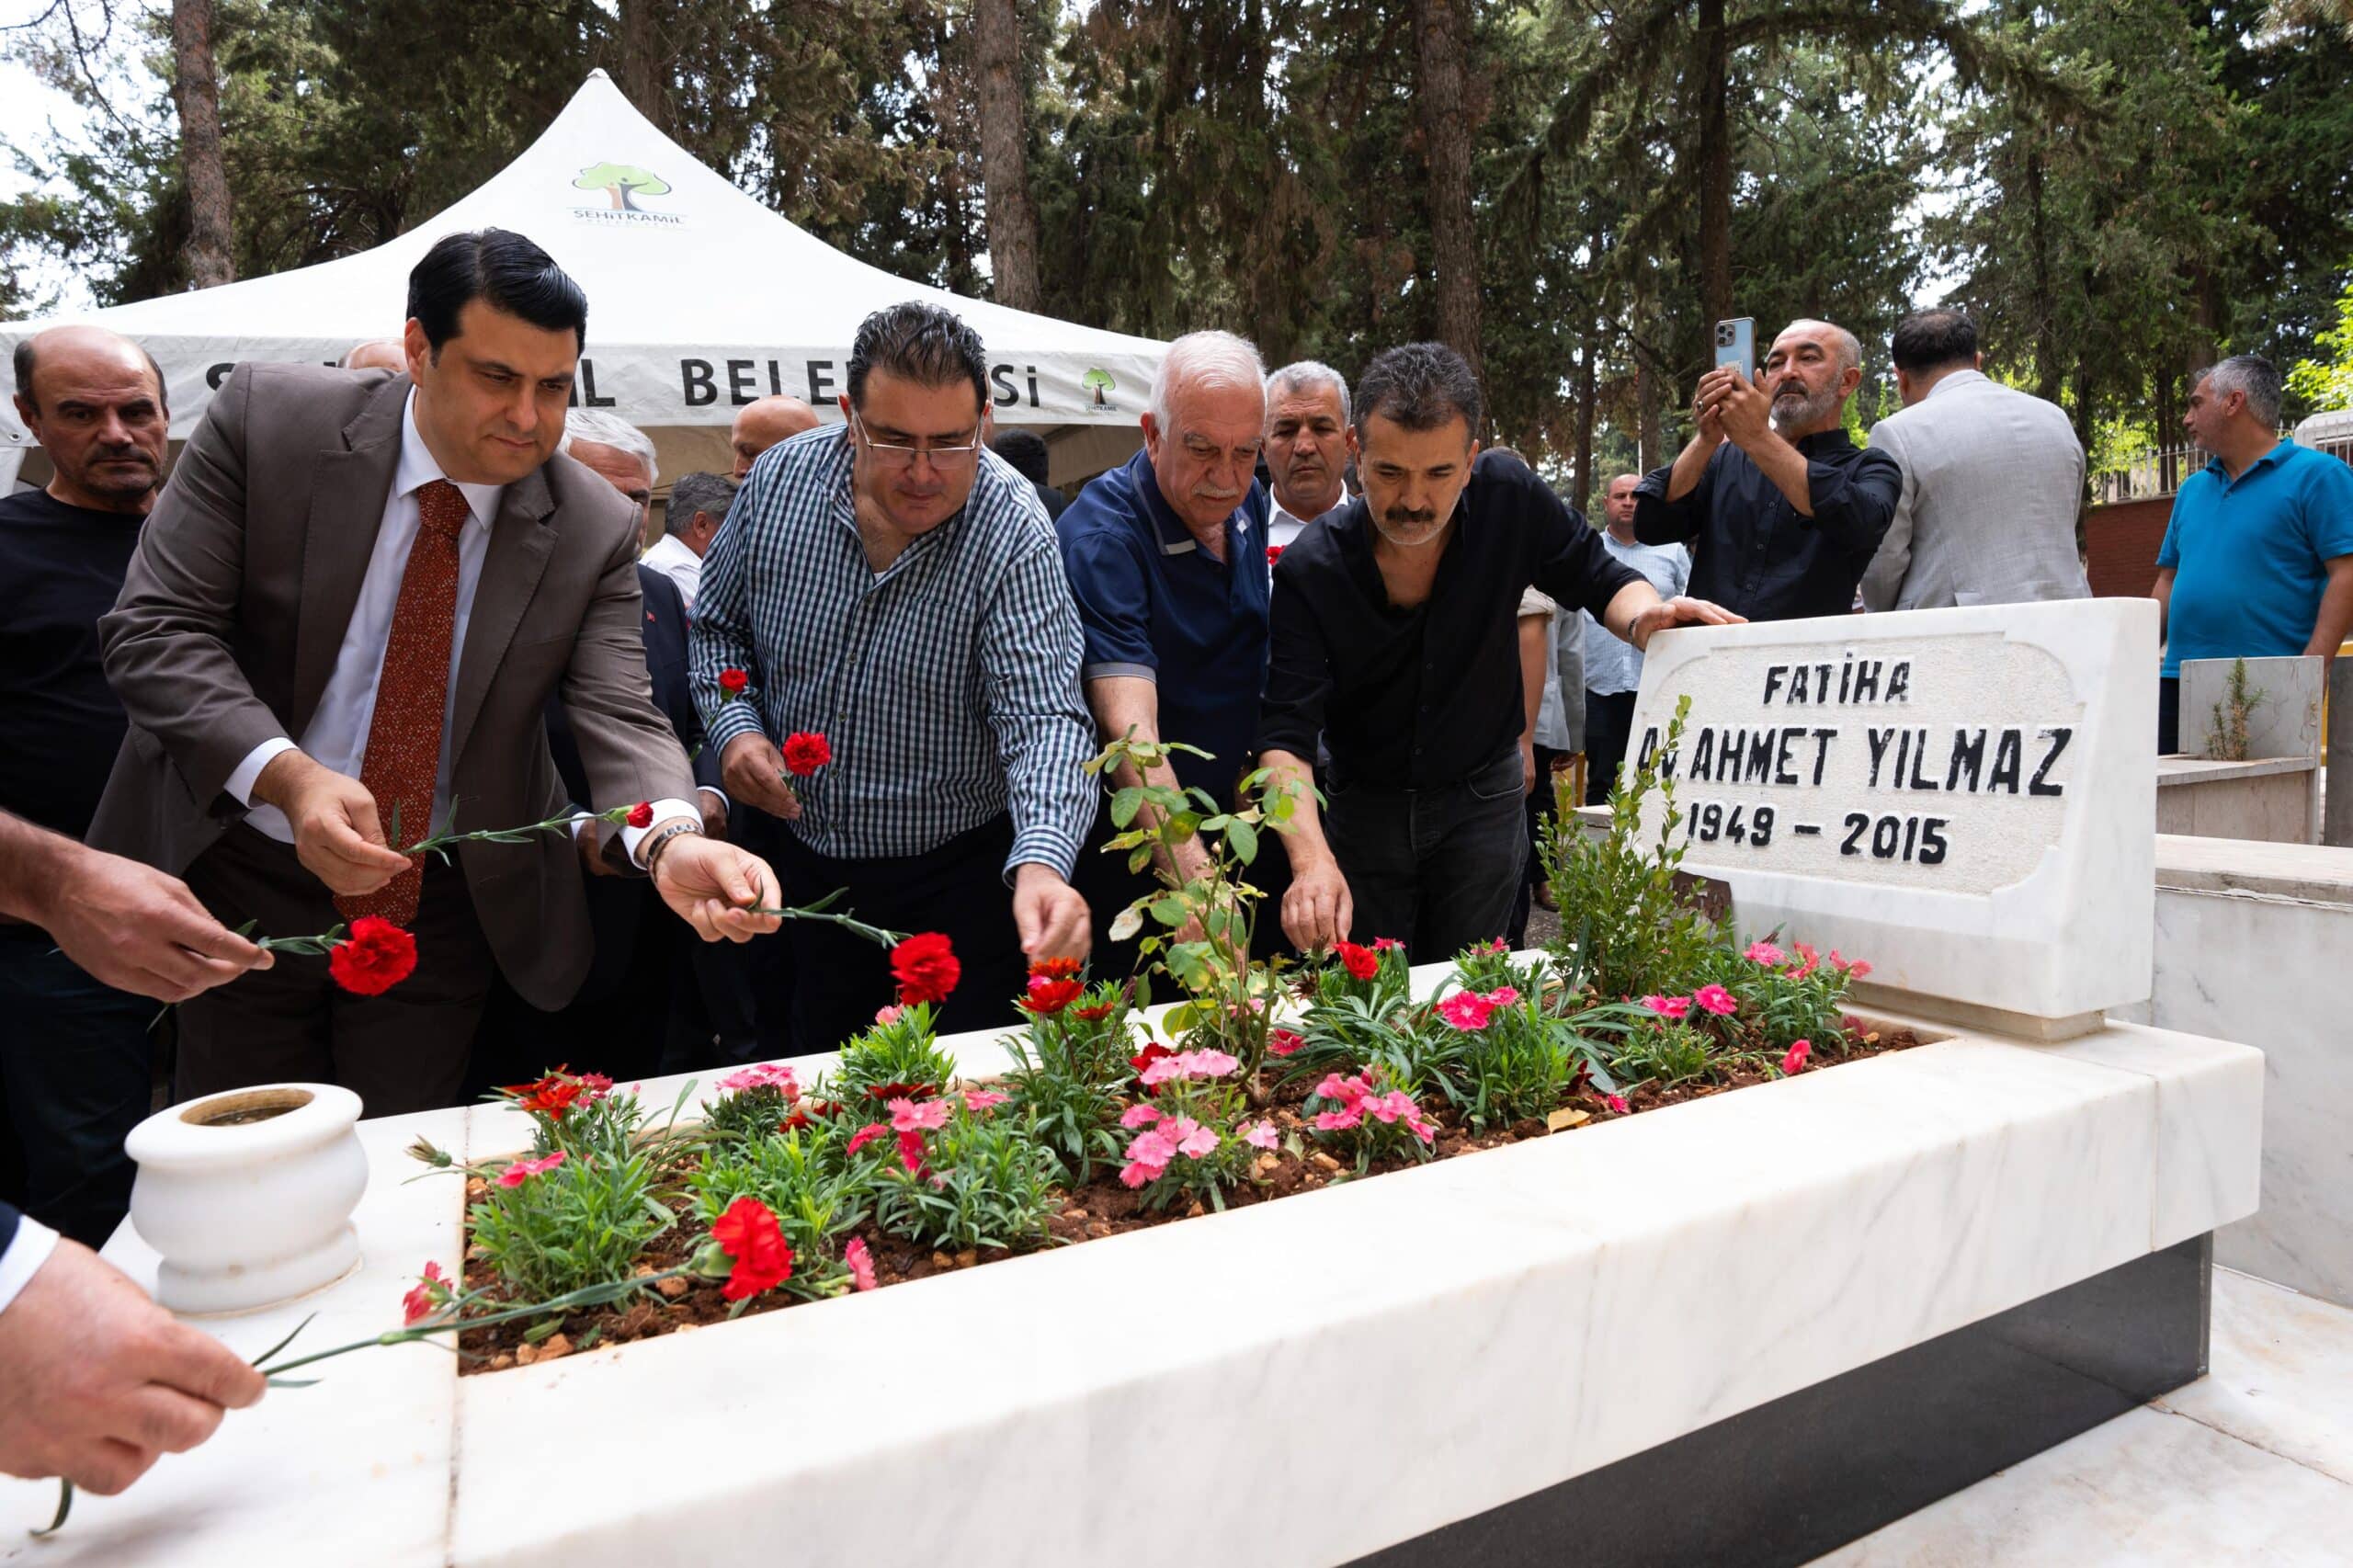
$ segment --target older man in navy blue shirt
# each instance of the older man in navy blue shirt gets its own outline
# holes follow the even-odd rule
[[[1264,370],[1255,347],[1229,333],[1203,332],[1178,338],[1163,359],[1142,422],[1145,447],[1124,466],[1097,477],[1067,507],[1056,523],[1063,560],[1084,628],[1084,689],[1101,735],[1181,741],[1212,754],[1206,759],[1180,754],[1153,782],[1202,788],[1228,807],[1253,752],[1267,661],[1269,589],[1266,566],[1267,496],[1253,477],[1265,426]],[[1093,910],[1097,971],[1114,972],[1133,963],[1132,949],[1107,939],[1112,916],[1148,884],[1100,846],[1117,829],[1103,812],[1074,881]],[[1188,880],[1205,870],[1202,850],[1188,844],[1174,869]],[[1109,783],[1137,783],[1131,772]]]

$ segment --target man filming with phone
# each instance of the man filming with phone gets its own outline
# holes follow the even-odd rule
[[[1756,621],[1849,614],[1858,585],[1889,526],[1901,491],[1902,471],[1888,454],[1856,446],[1841,426],[1845,404],[1861,382],[1860,346],[1852,334],[1828,322],[1800,320],[1776,337],[1756,380],[1746,367],[1754,324],[1745,321],[1717,323],[1718,365],[1699,381],[1691,410],[1697,431],[1671,465],[1649,473],[1636,489],[1635,533],[1644,544],[1688,543],[1693,558],[1688,592]]]

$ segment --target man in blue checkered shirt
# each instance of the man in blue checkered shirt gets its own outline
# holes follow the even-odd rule
[[[820,426],[767,450],[755,463],[705,561],[692,632],[694,688],[733,800],[783,820],[773,861],[791,903],[846,889],[845,905],[873,925],[949,935],[963,975],[939,1022],[949,1030],[1001,1023],[1024,985],[1026,961],[1088,952],[1089,911],[1068,880],[1096,810],[1096,790],[1080,766],[1092,753],[1093,724],[1080,694],[1081,631],[1051,526],[1030,483],[984,447],[990,433],[986,364],[978,335],[945,309],[913,301],[873,313],[860,325],[847,368],[844,426]],[[825,923],[790,922],[795,972],[790,1029],[796,1051],[830,1051],[867,1024],[892,992],[885,955]],[[788,776],[779,740],[824,734],[831,759],[805,777]],[[740,697],[730,697],[720,677],[731,669],[749,676]]]

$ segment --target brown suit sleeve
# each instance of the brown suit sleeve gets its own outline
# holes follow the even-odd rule
[[[231,375],[190,437],[143,528],[115,608],[99,621],[105,671],[131,722],[154,734],[188,781],[197,801],[210,801],[253,748],[287,733],[284,723],[255,693],[232,651],[240,617],[246,540],[246,420],[251,395],[250,371],[242,366]]]
[[[695,800],[695,783],[687,757],[669,722],[654,704],[642,627],[644,611],[637,574],[639,533],[633,507],[625,528],[618,535],[585,613],[560,689],[593,795],[589,809],[598,810],[663,799]]]

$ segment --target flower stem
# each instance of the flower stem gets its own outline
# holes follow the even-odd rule
[[[845,895],[847,889],[838,890],[809,904],[797,907],[775,908],[753,905],[745,912],[756,915],[770,915],[784,919],[819,920],[833,923],[880,946],[890,948],[905,939],[905,934],[873,926],[858,920],[849,915],[827,913],[831,906]]]

